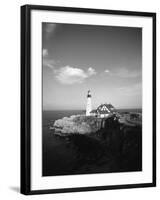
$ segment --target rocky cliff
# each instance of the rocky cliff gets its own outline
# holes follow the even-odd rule
[[[64,135],[75,134],[88,134],[97,132],[100,128],[101,128],[103,119],[99,119],[93,116],[75,115],[69,117],[65,117],[61,119],[56,120],[53,125],[50,129],[54,129],[55,130],[54,133],[57,134],[66,136]]]

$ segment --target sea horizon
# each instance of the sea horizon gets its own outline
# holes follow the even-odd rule
[[[75,111],[79,110],[83,111],[84,110],[85,111],[87,109],[42,109],[42,111],[61,111],[68,110],[73,111],[71,110]],[[142,110],[142,108],[116,108],[116,110],[129,109],[133,109]],[[92,108],[95,109],[97,108]]]

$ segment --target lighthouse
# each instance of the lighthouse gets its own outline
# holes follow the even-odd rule
[[[86,112],[86,116],[90,116],[91,114],[90,113],[92,110],[91,97],[91,93],[89,89],[87,95],[87,99]]]

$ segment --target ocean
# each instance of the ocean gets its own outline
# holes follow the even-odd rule
[[[62,110],[58,111],[43,111],[42,117],[43,121],[43,129],[42,127],[43,132],[42,134],[43,140],[42,138],[43,143],[42,160],[43,160],[42,167],[43,170],[42,175],[45,176],[55,175],[68,174],[72,173],[73,168],[75,163],[74,156],[75,153],[73,149],[67,147],[69,146],[65,140],[58,137],[54,135],[53,131],[50,130],[49,127],[54,124],[54,121],[61,118],[73,115],[80,114],[84,114],[85,112],[86,111],[78,110]]]

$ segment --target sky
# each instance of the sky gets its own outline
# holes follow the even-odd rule
[[[86,110],[87,91],[91,89],[92,101],[93,110],[102,103],[111,103],[116,108],[142,108],[142,28],[108,26],[88,25],[66,24],[42,23],[42,48],[43,70],[43,110],[77,110],[81,109]]]

